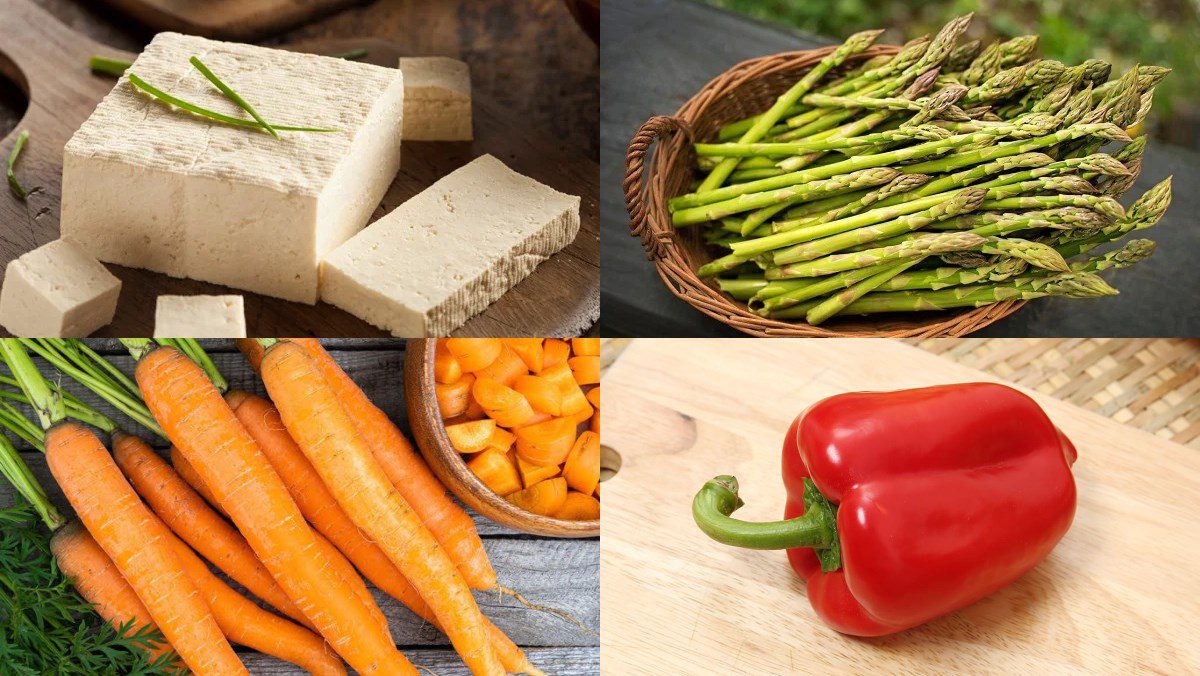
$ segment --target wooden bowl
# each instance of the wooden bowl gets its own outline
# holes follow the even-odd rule
[[[435,391],[434,364],[435,339],[410,339],[407,344],[404,366],[405,394],[411,431],[425,460],[444,485],[460,500],[475,511],[496,522],[519,531],[542,536],[576,538],[600,536],[600,520],[580,521],[555,519],[519,509],[491,490],[471,471],[449,441],[440,413]]]

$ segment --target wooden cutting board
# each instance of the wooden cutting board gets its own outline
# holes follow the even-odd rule
[[[719,474],[736,475],[746,504],[737,514],[748,520],[779,520],[784,504],[779,455],[784,431],[795,415],[820,398],[851,390],[882,390],[997,379],[901,343],[876,339],[753,341],[735,340],[638,340],[626,350],[604,376],[605,443],[621,455],[621,470],[604,484],[606,507],[602,528],[602,664],[610,673],[1105,673],[1186,673],[1200,664],[1200,581],[1196,573],[1200,538],[1200,453],[1048,397],[1030,392],[1076,445],[1079,506],[1073,527],[1046,560],[1014,584],[957,613],[898,635],[868,640],[845,637],[820,624],[782,552],[740,550],[718,544],[701,534],[690,517],[690,501],[705,481]]]
[[[109,5],[129,15],[136,20],[158,30],[168,30],[230,40],[253,40],[282,32],[293,27],[356,4],[363,4],[368,0],[203,0],[103,0]]]
[[[475,141],[452,143],[404,143],[401,170],[371,220],[375,220],[453,170],[488,152],[515,169],[566,193],[581,196],[581,231],[573,243],[538,267],[535,272],[455,333],[462,335],[576,336],[588,330],[599,318],[598,164],[581,155],[559,150],[552,139],[543,138],[494,102],[478,97],[474,100]],[[26,188],[36,190],[22,203],[5,190],[0,197],[0,222],[5,226],[0,242],[0,268],[20,255],[58,237],[63,145],[114,85],[114,79],[90,74],[86,60],[93,55],[132,60],[134,55],[103,46],[71,30],[28,0],[0,0],[0,74],[14,80],[27,94],[30,103],[23,119],[0,144],[0,153],[5,159],[20,129],[31,133],[18,164],[18,177]],[[113,336],[149,335],[153,329],[155,298],[161,294],[210,294],[235,293],[244,295],[249,336],[310,335],[336,337],[382,336],[386,333],[324,302],[313,306],[263,296],[210,283],[174,278],[148,271],[108,265],[123,283],[116,319],[94,335]],[[320,41],[289,46],[298,51],[333,54],[364,46],[369,52],[366,61],[394,68],[405,50],[389,42],[369,39]]]

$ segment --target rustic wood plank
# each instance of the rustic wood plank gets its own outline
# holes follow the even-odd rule
[[[534,648],[526,651],[532,663],[547,673],[557,676],[592,676],[599,673],[600,665],[599,648]],[[427,673],[432,673],[438,676],[470,676],[470,672],[456,656],[449,652],[418,649],[403,651],[412,663],[425,668]],[[270,657],[255,653],[242,656],[243,661],[251,673],[257,676],[281,676],[302,673],[293,666]]]
[[[277,33],[356,4],[364,4],[367,0],[215,0],[199,4],[191,0],[105,0],[106,4],[129,15],[139,22],[154,26],[160,30],[168,30],[233,40],[250,40]]]
[[[581,229],[575,240],[458,331],[462,335],[578,336],[586,332],[599,318],[599,243],[598,164],[575,148],[563,148],[513,114],[512,109],[485,96],[475,96],[475,141],[467,143],[405,143],[401,169],[371,220],[375,220],[453,170],[488,152],[514,169],[568,194],[581,196]],[[28,0],[12,0],[0,5],[0,21],[7,27],[0,35],[0,73],[19,83],[38,82],[38,88],[24,87],[29,97],[29,107],[17,127],[32,134],[20,161],[21,182],[34,191],[25,203],[7,196],[0,200],[0,221],[8,226],[0,242],[0,266],[59,236],[63,145],[113,86],[113,79],[89,74],[85,65],[88,57],[96,54],[132,60],[133,54],[106,47],[68,28]],[[243,295],[249,335],[296,335],[382,337],[387,333],[324,302],[313,306],[271,298],[215,284],[113,265],[109,269],[123,282],[115,321],[96,333],[108,336],[146,335],[152,332],[156,299],[159,294],[206,294],[239,293]],[[395,68],[400,56],[422,53],[379,39],[325,39],[284,46],[302,51],[331,54],[361,45],[370,49],[366,61]],[[0,144],[6,150],[15,139],[15,129]]]

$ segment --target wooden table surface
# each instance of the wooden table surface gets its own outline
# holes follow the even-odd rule
[[[829,630],[814,616],[801,579],[790,569],[782,552],[736,549],[710,541],[692,522],[689,503],[704,482],[721,473],[737,476],[746,505],[737,516],[753,521],[781,519],[784,501],[779,456],[783,434],[795,415],[820,398],[851,390],[885,390],[996,378],[900,342],[884,340],[640,340],[631,343],[604,375],[605,445],[621,455],[621,468],[605,485],[601,578],[603,615],[608,624],[601,641],[601,659],[610,673],[730,674],[1099,673],[1195,674],[1200,657],[1200,581],[1196,577],[1200,521],[1200,453],[1053,398],[1030,392],[1079,449],[1074,469],[1080,502],[1072,528],[1047,558],[1017,582],[960,611],[913,630],[877,639],[853,639]]]
[[[529,601],[568,612],[597,633],[600,627],[599,592],[599,539],[557,539],[531,536],[504,528],[472,513],[500,582],[521,592]],[[573,676],[599,672],[599,639],[552,615],[527,609],[510,598],[476,591],[476,599],[484,613],[526,651],[533,663],[549,674]],[[379,406],[408,432],[402,383],[403,341],[381,340],[323,341],[335,359]],[[428,668],[440,676],[449,676],[469,673],[443,635],[394,600],[370,587],[389,622],[393,636],[410,661]],[[265,396],[263,385],[229,341],[202,341],[231,387]],[[166,446],[72,381],[66,380],[63,386],[120,422],[125,430],[141,434],[162,452]],[[239,648],[239,654],[253,674],[300,674],[305,672],[287,663]],[[58,507],[70,510],[40,454],[27,448],[21,453]],[[132,361],[114,340],[88,341],[126,373],[132,373]],[[7,482],[0,482],[0,507],[11,504],[13,496]],[[44,373],[51,373],[50,367],[37,359]]]

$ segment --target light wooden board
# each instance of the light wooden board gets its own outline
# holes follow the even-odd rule
[[[531,602],[568,612],[594,631],[599,631],[599,539],[561,539],[534,537],[503,527],[472,513],[500,582],[519,591]],[[482,611],[519,645],[540,647],[530,655],[534,663],[548,673],[579,674],[596,673],[599,659],[598,640],[556,616],[527,609],[513,599],[493,593],[474,592]],[[327,341],[331,355],[380,407],[407,431],[402,382],[403,340]],[[432,668],[441,676],[466,673],[443,635],[393,599],[370,587],[388,622],[394,639],[412,661]],[[264,395],[262,383],[229,340],[201,341],[232,388]],[[139,434],[165,455],[166,445],[71,380],[63,379],[62,386],[118,421],[125,430]],[[73,513],[48,471],[42,456],[18,440],[14,440],[53,502],[69,516]],[[297,674],[302,672],[274,659],[243,651],[242,655],[254,674]],[[126,373],[132,373],[132,361],[114,341],[96,340],[89,343]],[[14,494],[7,483],[0,479],[0,507],[11,504]],[[55,371],[37,357],[34,361],[46,375]],[[410,651],[409,646],[423,648]]]
[[[607,673],[883,673],[1193,673],[1200,661],[1200,581],[1196,573],[1200,537],[1200,455],[1191,450],[1043,395],[1032,394],[1078,447],[1077,478],[1079,506],[1073,527],[1048,558],[1016,583],[967,608],[925,626],[889,637],[867,640],[844,637],[822,625],[808,603],[803,582],[791,570],[783,553],[743,550],[717,544],[700,533],[690,517],[690,500],[705,481],[719,474],[737,475],[746,504],[737,514],[749,520],[781,519],[784,500],[779,457],[783,433],[794,416],[820,398],[851,390],[882,390],[997,379],[901,343],[881,340],[642,340],[630,345],[604,376],[605,444],[622,454],[622,470],[605,484],[601,577],[605,626],[600,655]]]
[[[576,239],[488,308],[455,332],[459,335],[577,336],[584,333],[599,319],[598,165],[579,153],[559,149],[554,140],[537,136],[501,105],[477,96],[474,101],[475,141],[457,143],[405,142],[401,169],[371,220],[377,219],[445,175],[483,154],[491,153],[514,169],[568,194],[581,196],[581,229]],[[63,145],[115,84],[112,78],[90,74],[85,62],[92,54],[132,60],[135,55],[105,47],[67,28],[28,0],[0,0],[0,73],[19,83],[29,96],[29,106],[22,121],[0,143],[5,158],[20,130],[29,130],[30,138],[18,163],[18,175],[26,189],[37,189],[22,203],[6,190],[0,196],[0,223],[4,223],[4,236],[0,238],[0,269],[20,255],[58,237]],[[95,334],[102,336],[151,335],[156,297],[161,294],[244,294],[248,336],[307,335],[338,337],[386,336],[385,332],[325,302],[313,306],[276,299],[222,286],[109,264],[109,269],[124,282],[115,320]],[[330,54],[365,46],[369,51],[366,61],[395,68],[401,55],[410,55],[402,46],[379,40],[327,40],[289,46],[299,51]]]
[[[364,3],[368,0],[207,0],[200,2],[193,0],[104,0],[106,4],[155,29],[177,31],[223,39],[250,40],[272,35],[344,8]]]

